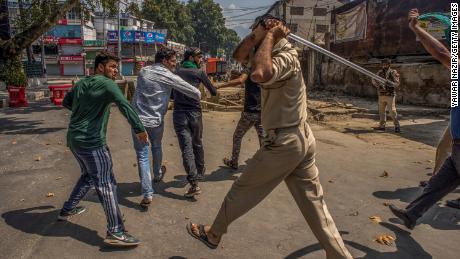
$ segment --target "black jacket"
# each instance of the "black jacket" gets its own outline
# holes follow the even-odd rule
[[[178,75],[184,80],[197,88],[199,88],[200,83],[203,83],[213,97],[217,95],[217,90],[212,84],[203,70],[194,68],[177,68],[176,74]],[[201,106],[199,101],[191,98],[177,91],[173,91],[174,105],[174,111],[201,111]]]

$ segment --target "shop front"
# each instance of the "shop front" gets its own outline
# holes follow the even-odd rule
[[[80,76],[85,74],[84,71],[84,60],[83,56],[79,55],[81,56],[60,56],[59,61],[61,71],[61,75],[66,76],[74,76],[78,75]]]

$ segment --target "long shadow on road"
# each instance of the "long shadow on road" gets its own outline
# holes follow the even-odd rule
[[[97,231],[86,228],[86,227],[75,224],[69,221],[63,222],[57,221],[57,216],[60,210],[56,210],[54,206],[38,206],[40,207],[35,207],[10,211],[2,214],[2,217],[8,225],[22,232],[47,237],[69,237],[89,245],[99,247],[99,250],[103,252],[109,252],[129,250],[134,247],[112,247],[105,245],[102,238],[97,234]]]
[[[371,128],[367,129],[359,128],[344,128],[343,133],[356,134],[354,135],[367,134],[390,134],[395,135],[414,141],[426,144],[431,146],[436,147],[441,136],[448,124],[448,121],[435,121],[430,123],[422,124],[401,125],[401,133],[395,133],[392,126],[391,121],[387,123],[387,130],[384,132],[380,132],[376,131]]]
[[[60,210],[53,209],[56,207],[50,206],[41,206],[39,207],[35,207],[10,211],[2,214],[2,217],[6,223],[14,228],[26,233],[52,237],[69,237],[92,246],[103,246],[103,239],[99,236],[95,230],[91,230],[85,227],[69,222],[57,222],[57,216]]]
[[[412,238],[409,232],[403,230],[398,227],[391,224],[382,222],[380,225],[386,228],[394,233],[396,237],[395,243],[397,251],[387,252],[381,252],[376,250],[352,241],[344,240],[345,243],[350,246],[365,253],[366,255],[360,258],[364,259],[389,258],[397,258],[401,259],[410,258],[425,259],[432,258],[432,256],[424,250],[422,246]],[[298,250],[285,257],[285,259],[294,259],[299,258],[314,252],[323,249],[319,244],[313,244]]]
[[[432,208],[427,211],[423,217],[418,220],[418,224],[419,223],[427,224],[436,229],[443,230],[460,230],[460,226],[458,224],[458,219],[460,214],[458,210],[447,207],[442,207],[437,204],[435,204]],[[393,191],[377,191],[373,193],[374,196],[381,199],[390,200],[398,200],[402,202],[409,203],[416,199],[422,192],[422,188],[418,187],[410,187],[408,188],[400,188]],[[397,223],[401,223],[399,219],[393,218],[389,222]],[[458,193],[458,190],[454,191]]]

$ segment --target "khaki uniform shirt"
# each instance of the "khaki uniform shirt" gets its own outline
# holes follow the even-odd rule
[[[291,127],[299,125],[307,119],[306,87],[302,75],[297,52],[293,47],[286,39],[282,39],[274,46],[272,54],[273,72],[273,77],[268,81],[261,84],[261,121],[265,131],[283,128]]]

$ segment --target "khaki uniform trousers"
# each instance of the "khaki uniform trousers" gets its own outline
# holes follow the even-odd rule
[[[396,105],[395,101],[397,97],[393,96],[379,95],[378,100],[379,111],[380,121],[380,126],[383,127],[386,125],[386,109],[388,109],[390,117],[392,118],[394,123],[395,127],[399,127],[400,125],[397,116]]]
[[[450,155],[452,151],[452,138],[450,130],[450,122],[443,134],[443,135],[440,140],[437,147],[436,152],[435,166],[434,167],[433,172],[435,175],[445,161]]]
[[[315,164],[315,150],[316,146],[315,139],[311,130],[307,123],[303,123],[299,126],[268,131],[264,140],[264,145],[249,162],[243,173],[234,183],[225,198],[211,229],[213,233],[221,235],[227,232],[227,228],[231,223],[254,207],[260,202],[277,186],[284,180],[309,226],[321,245],[325,250],[328,258],[352,258],[345,246],[343,241],[328,210],[324,200],[322,187],[319,181],[318,170]]]

